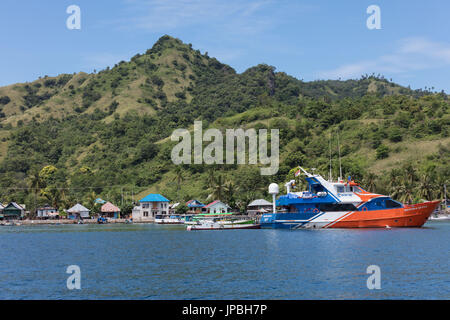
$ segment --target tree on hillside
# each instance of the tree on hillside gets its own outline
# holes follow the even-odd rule
[[[211,193],[209,196],[209,198],[211,198],[215,200],[219,200],[223,199],[224,193],[225,195],[225,190],[224,186],[225,182],[224,178],[222,174],[220,174],[215,177],[212,187],[210,189]]]
[[[368,174],[363,178],[363,182],[364,188],[368,191],[372,192],[376,192],[377,182],[378,176],[372,172],[368,172]]]
[[[175,168],[175,176],[173,180],[174,181],[176,182],[177,187],[177,191],[179,191],[181,186],[181,184],[184,180],[184,172],[183,168],[179,165],[178,164]]]

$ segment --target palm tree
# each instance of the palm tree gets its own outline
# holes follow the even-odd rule
[[[424,172],[420,174],[419,178],[419,182],[417,185],[417,197],[418,195],[421,199],[428,200],[432,200],[434,196],[435,192],[435,185],[433,181],[433,179],[429,172]]]
[[[54,208],[59,208],[60,202],[61,202],[62,194],[60,190],[56,187],[47,187],[41,191],[41,193],[50,203]]]
[[[392,169],[389,175],[388,189],[390,194],[392,198],[398,198],[401,193],[400,188],[401,190],[401,170],[397,169]]]
[[[399,193],[400,193],[398,199],[400,201],[404,203],[408,203],[409,204],[413,202],[414,196],[413,190],[413,186],[404,181],[404,182],[401,186],[400,184]]]
[[[375,192],[376,188],[376,184],[378,177],[377,175],[371,172],[369,172],[365,177],[363,180],[364,180],[364,185],[367,190],[371,192]]]
[[[240,195],[239,199],[236,202],[236,206],[238,207],[241,212],[245,212],[249,203],[257,198],[258,198],[259,194],[253,190],[250,190]]]
[[[225,195],[224,196],[224,201],[232,207],[236,206],[235,205],[235,194],[238,189],[238,188],[233,181],[229,181],[225,183],[224,188]]]
[[[30,179],[30,190],[32,190],[36,195],[44,185],[44,184],[39,174],[39,170],[35,169],[31,172]]]
[[[415,169],[411,163],[408,163],[403,169],[404,173],[403,174],[407,184],[412,185],[413,185],[415,180],[417,179],[417,175]]]
[[[36,168],[32,170],[30,177],[29,187],[31,192],[33,192],[34,196],[34,204],[36,210],[37,204],[37,197],[39,192],[40,194],[42,188],[44,187],[44,183],[39,174],[39,170]]]
[[[412,170],[406,168],[400,169],[392,169],[390,173],[390,179],[388,184],[389,190],[391,197],[405,203],[412,202],[413,200],[413,184],[412,179],[415,175]]]
[[[213,184],[211,188],[212,193],[209,195],[214,199],[222,199],[223,196],[225,192],[224,183],[225,182],[223,177],[222,175],[218,175],[214,180]]]
[[[174,177],[173,181],[176,181],[177,187],[177,191],[179,191],[182,181],[183,183],[184,178],[183,173],[183,168],[182,170],[181,166],[176,166],[175,171],[175,179]]]

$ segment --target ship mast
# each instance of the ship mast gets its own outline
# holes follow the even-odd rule
[[[342,180],[343,175],[342,174],[341,155],[340,150],[339,133],[339,127],[337,131],[338,148],[339,161],[339,165],[340,175],[338,181]]]
[[[329,182],[332,182],[332,164],[331,147],[331,140],[332,134],[330,129],[330,133],[329,148],[329,157],[330,161],[329,166]]]

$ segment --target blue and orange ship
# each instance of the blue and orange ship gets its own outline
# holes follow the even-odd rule
[[[293,180],[286,184],[287,194],[280,196],[276,201],[276,206],[280,209],[276,212],[263,214],[260,220],[262,228],[286,228],[290,229],[311,228],[383,228],[406,227],[421,227],[441,201],[433,201],[410,205],[403,204],[387,196],[368,192],[349,178],[346,182],[340,179],[336,182],[328,181],[318,174],[311,174],[300,167],[306,177],[308,184],[308,191],[298,192],[290,192],[295,180]],[[278,193],[278,185],[274,184],[269,187],[269,192],[273,194]]]

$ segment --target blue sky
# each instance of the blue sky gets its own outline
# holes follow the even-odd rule
[[[358,78],[365,73],[380,73],[400,84],[414,88],[434,87],[450,93],[450,2],[445,0],[412,1],[400,0],[378,1],[352,0],[343,1],[249,0],[138,0],[95,1],[79,0],[42,0],[38,1],[2,0],[0,4],[0,85],[34,80],[40,76],[82,71],[91,72],[130,58],[137,53],[144,53],[161,35],[168,34],[182,40],[230,65],[240,72],[259,63],[266,63],[300,79],[309,80],[336,78]],[[73,4],[81,7],[81,30],[70,30],[66,28],[67,13],[66,8]],[[365,12],[369,5],[378,5],[381,10],[381,30],[369,30],[365,24],[369,15]]]

